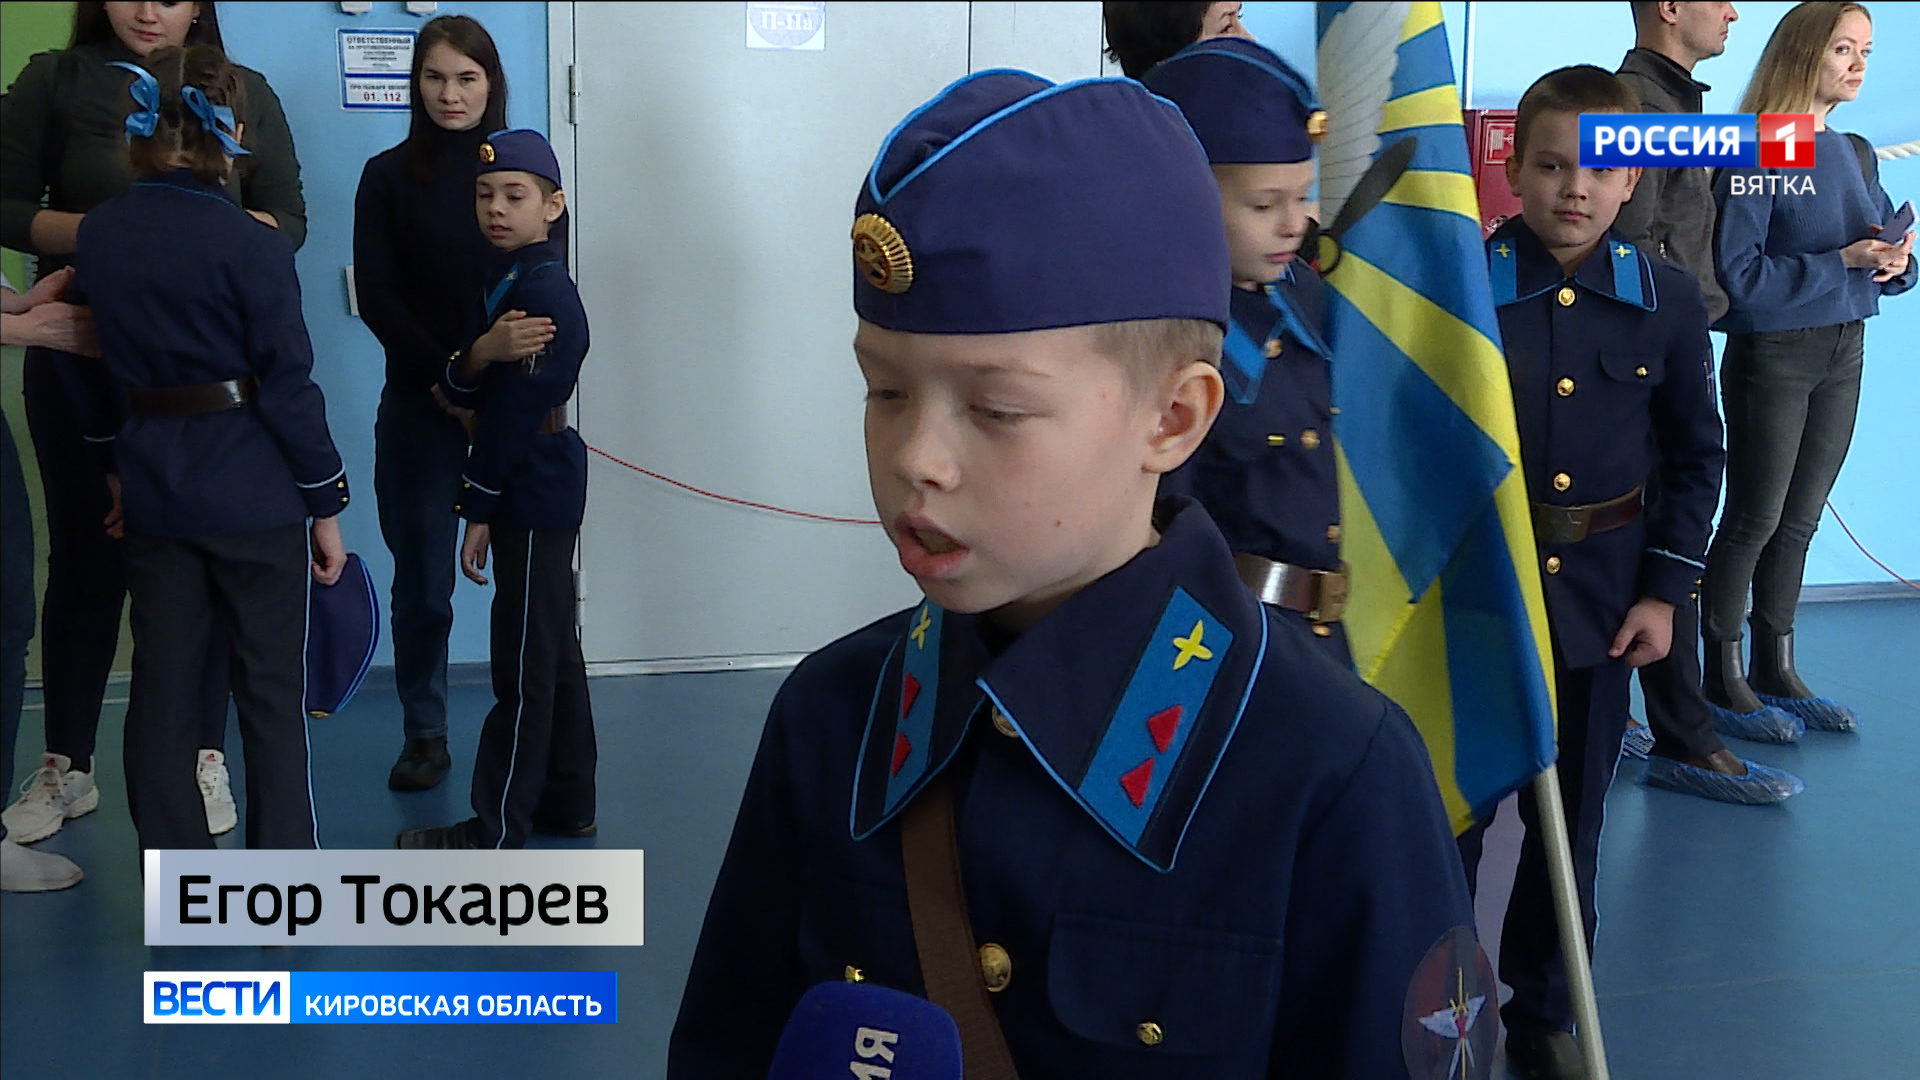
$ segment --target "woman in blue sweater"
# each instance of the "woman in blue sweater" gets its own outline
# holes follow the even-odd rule
[[[1717,327],[1729,335],[1720,376],[1728,442],[1726,503],[1707,561],[1702,587],[1705,693],[1712,702],[1742,714],[1775,705],[1820,730],[1851,731],[1856,725],[1851,709],[1809,691],[1794,670],[1792,630],[1808,545],[1850,444],[1860,392],[1864,321],[1877,313],[1880,299],[1913,286],[1912,237],[1880,235],[1894,208],[1879,182],[1872,148],[1865,140],[1827,127],[1831,109],[1858,96],[1871,50],[1872,23],[1864,5],[1819,1],[1797,5],[1776,26],[1739,107],[1747,113],[1812,113],[1814,165],[1811,170],[1731,169],[1717,179],[1717,274],[1732,305]],[[1740,623],[1751,587],[1753,640],[1750,673],[1743,675]]]
[[[459,522],[454,510],[469,440],[458,414],[438,397],[437,383],[449,356],[472,340],[480,314],[482,274],[494,254],[474,222],[476,154],[487,134],[506,127],[507,85],[494,41],[481,24],[468,16],[446,16],[427,22],[418,36],[413,56],[410,130],[404,142],[372,158],[364,168],[355,203],[354,254],[356,289],[362,318],[386,350],[386,380],[375,425],[375,488],[382,532],[394,562],[391,612],[397,689],[402,703],[406,744],[387,781],[393,790],[414,791],[435,787],[449,766],[446,711],[448,646]]]

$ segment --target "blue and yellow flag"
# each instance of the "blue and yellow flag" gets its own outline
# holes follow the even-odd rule
[[[1551,653],[1508,376],[1502,352],[1446,31],[1439,2],[1321,3],[1318,10],[1318,83],[1329,126],[1320,148],[1322,220],[1335,221],[1349,198],[1379,201],[1340,235],[1338,257],[1325,259],[1345,559],[1353,575],[1346,624],[1360,674],[1407,710],[1425,739],[1456,832],[1550,764],[1555,756]],[[1404,171],[1381,196],[1362,176],[1381,153],[1409,137],[1416,141]]]

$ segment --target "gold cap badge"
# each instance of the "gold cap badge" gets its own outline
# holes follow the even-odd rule
[[[484,142],[479,146],[478,155],[483,164],[492,164],[496,159],[496,151],[490,142]]]
[[[1316,110],[1308,116],[1306,123],[1306,131],[1310,138],[1317,141],[1325,135],[1328,129],[1328,121],[1327,114],[1322,110]]]
[[[910,288],[913,278],[913,264],[908,246],[896,228],[881,215],[866,212],[857,218],[851,232],[854,259],[862,274],[871,285],[889,294],[903,294]]]

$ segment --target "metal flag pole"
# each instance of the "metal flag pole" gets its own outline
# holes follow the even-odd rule
[[[1608,1070],[1572,860],[1557,765],[1551,765],[1535,777],[1533,784],[1553,899],[1579,1045],[1583,1057],[1588,1080],[1610,1080]]]

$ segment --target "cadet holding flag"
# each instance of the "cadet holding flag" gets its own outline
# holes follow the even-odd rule
[[[867,385],[866,446],[875,505],[924,601],[813,653],[788,679],[772,707],[701,936],[670,1047],[669,1077],[764,1076],[786,1019],[812,984],[848,979],[924,994],[956,1017],[969,1076],[1085,1077],[1434,1076],[1458,1057],[1483,1077],[1495,1028],[1479,1016],[1494,991],[1425,749],[1405,715],[1242,586],[1227,543],[1204,508],[1186,497],[1157,498],[1159,481],[1199,447],[1223,400],[1218,360],[1231,286],[1217,184],[1179,111],[1128,79],[1058,84],[1004,69],[966,77],[911,114],[883,143],[853,208],[855,354]]]
[[[1349,667],[1353,661],[1338,621],[1347,601],[1347,576],[1339,558],[1338,488],[1332,437],[1331,364],[1323,336],[1324,302],[1320,275],[1299,256],[1308,231],[1313,183],[1313,133],[1324,132],[1326,120],[1304,79],[1272,51],[1246,38],[1222,38],[1194,44],[1152,70],[1142,80],[1149,89],[1180,106],[1205,149],[1220,192],[1232,268],[1231,323],[1225,336],[1221,372],[1227,391],[1222,411],[1201,448],[1162,483],[1162,492],[1192,495],[1206,507],[1232,548],[1242,579],[1256,596],[1323,640],[1329,654]]]

